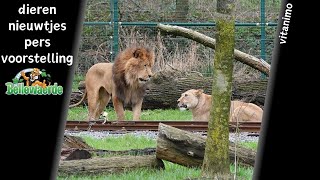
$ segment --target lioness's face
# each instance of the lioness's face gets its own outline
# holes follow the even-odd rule
[[[202,92],[202,90],[198,90],[192,89],[181,94],[181,97],[177,100],[178,104],[178,108],[179,106],[180,110],[191,109],[195,108],[198,104],[199,100],[199,97]]]

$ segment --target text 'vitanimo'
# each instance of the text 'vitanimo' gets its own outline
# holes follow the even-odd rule
[[[282,17],[283,21],[282,31],[281,29],[279,37],[280,39],[280,44],[285,44],[286,42],[289,29],[290,20],[292,12],[292,7],[294,6],[290,3],[288,3],[287,5],[286,3],[286,8],[284,16]]]

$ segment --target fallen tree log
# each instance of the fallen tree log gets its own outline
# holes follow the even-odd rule
[[[169,25],[165,25],[161,23],[157,25],[157,28],[167,33],[169,33],[185,37],[193,40],[204,45],[213,49],[215,49],[216,44],[216,40],[203,34],[193,30],[182,27]],[[264,74],[269,75],[270,71],[270,65],[265,61],[261,59],[259,59],[253,56],[240,51],[236,49],[234,51],[234,58],[239,61],[250,66],[251,67],[260,71],[261,72],[266,73]]]
[[[94,149],[86,143],[81,137],[66,135],[64,135],[64,140],[62,145],[62,149]]]
[[[140,168],[164,169],[164,165],[162,160],[157,159],[155,155],[149,155],[147,156],[124,156],[104,158],[81,159],[81,160],[60,161],[58,172],[60,173],[69,175],[74,174],[98,174],[96,173],[103,174],[108,174],[119,173]]]
[[[176,71],[171,69],[163,71],[160,71],[155,74],[148,86],[147,92],[143,100],[142,109],[162,109],[177,108],[177,100],[181,95],[181,93],[190,89],[204,89],[204,93],[211,94],[213,77],[203,77],[200,73],[194,72],[189,73]],[[240,82],[234,82],[232,89],[232,99],[240,99],[246,102],[251,102],[263,107],[265,99],[266,92],[268,80],[258,80],[260,81]],[[79,92],[73,92],[70,100],[70,104],[74,104],[80,100],[83,94]],[[85,87],[83,82],[79,82],[79,90],[84,92]],[[107,105],[112,107],[112,101]],[[83,103],[87,104],[86,101]]]
[[[201,167],[203,161],[205,149],[206,138],[200,135],[194,134],[194,133],[178,129],[161,123],[159,126],[159,132],[157,140],[156,157],[160,159],[165,160],[185,166],[190,167]],[[229,147],[229,157],[231,162],[233,163],[236,157],[238,162],[243,165],[250,166],[254,166],[256,152],[250,149],[237,146],[233,143],[230,142]]]
[[[154,155],[156,151],[156,148],[146,148],[142,149],[133,149],[120,151],[106,150],[96,149],[88,150],[92,155],[104,157],[103,156],[111,155],[115,156],[124,155],[138,156],[145,155]]]
[[[60,160],[71,160],[84,159],[88,159],[92,157],[93,156],[97,156],[101,157],[112,156],[129,155],[133,156],[144,155],[154,155],[156,151],[156,148],[133,149],[128,150],[116,151],[112,150],[94,149],[85,149],[67,148],[69,149],[62,148],[61,153]]]

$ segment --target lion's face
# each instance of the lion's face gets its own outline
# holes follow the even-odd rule
[[[152,69],[150,64],[141,64],[140,68],[139,66],[138,76],[138,80],[139,84],[144,84],[150,80],[150,79],[153,75],[152,70],[150,69]]]
[[[31,79],[31,81],[33,81],[39,78],[38,76],[40,75],[40,70],[38,68],[34,68],[30,75]]]
[[[179,106],[180,110],[191,109],[195,108],[198,104],[200,95],[203,93],[203,90],[199,89],[200,90],[191,89],[181,94],[181,97],[177,100],[178,104],[178,108]]]
[[[126,73],[125,72],[126,81],[130,84],[135,84],[136,82],[140,85],[143,85],[149,81],[153,75],[152,68],[154,64],[154,56],[153,52],[147,52],[146,49],[137,49],[133,54],[133,56],[128,62],[125,69]]]

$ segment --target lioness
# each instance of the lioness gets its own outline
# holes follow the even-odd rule
[[[142,47],[132,47],[126,49],[118,54],[114,62],[115,63],[97,63],[90,68],[86,74],[85,82],[86,90],[80,102],[68,107],[73,107],[79,105],[84,99],[86,95],[88,99],[88,108],[89,112],[88,117],[88,121],[98,119],[100,115],[112,97],[113,104],[117,115],[117,120],[125,120],[124,109],[124,104],[129,104],[132,106],[133,116],[133,120],[139,120],[140,118],[142,103],[146,88],[146,83],[149,81],[153,74],[151,69],[154,65],[155,58],[154,57],[154,52],[148,48]]]
[[[192,111],[193,119],[194,120],[204,121],[208,121],[210,116],[210,111],[212,99],[211,95],[204,94],[202,89],[191,89],[181,94],[181,97],[177,100],[178,104],[178,107],[182,110],[186,109],[190,109]],[[229,121],[260,121],[262,120],[263,110],[258,106],[252,103],[248,103],[239,101],[231,101],[230,113],[230,117]]]

